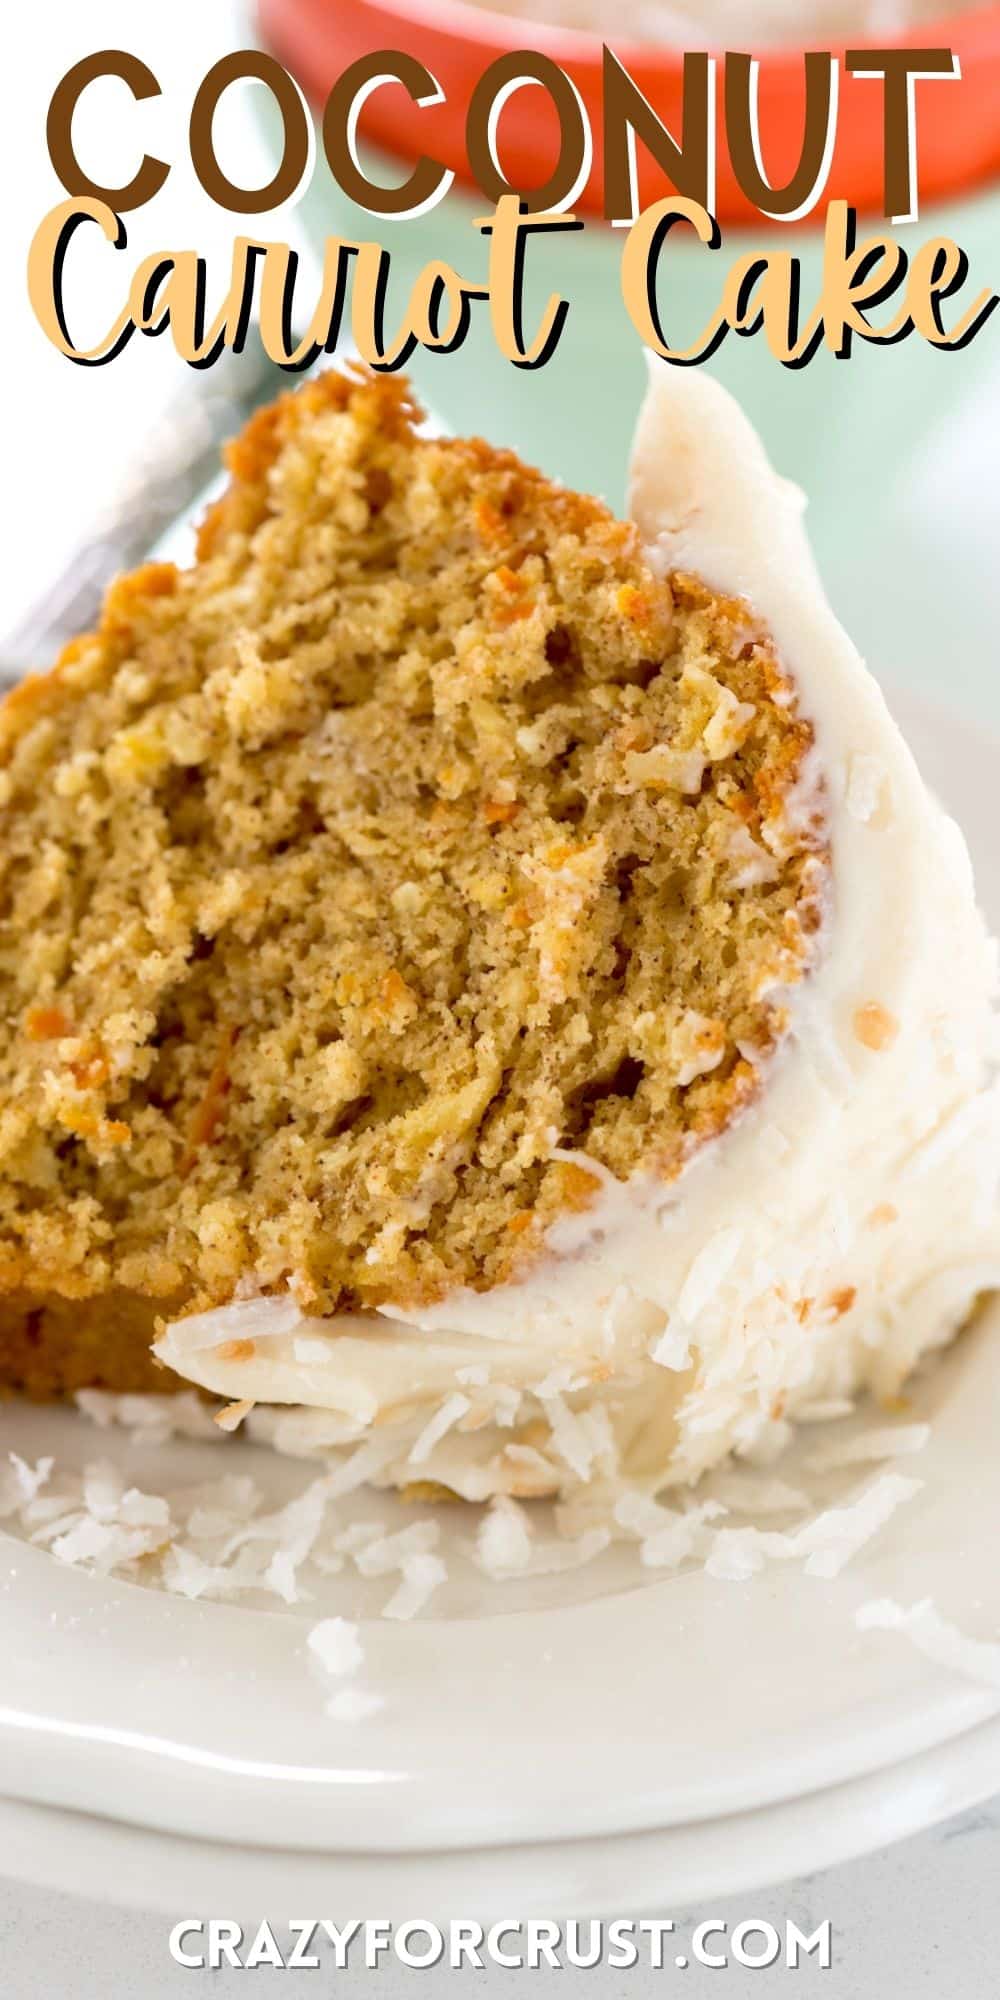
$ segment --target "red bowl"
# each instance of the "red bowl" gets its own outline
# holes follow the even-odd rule
[[[359,125],[364,136],[406,160],[429,152],[467,184],[474,184],[465,151],[465,117],[472,89],[485,68],[497,57],[528,45],[552,57],[573,79],[587,109],[594,137],[593,171],[575,207],[586,213],[603,212],[602,43],[594,35],[493,13],[450,0],[257,0],[262,40],[300,82],[314,103],[322,104],[334,81],[353,60],[376,49],[400,50],[419,58],[436,77],[445,95],[442,103],[418,108],[401,85],[385,84],[369,97]],[[898,37],[851,41],[851,46],[949,47],[961,58],[961,82],[917,85],[919,183],[922,202],[982,183],[1000,169],[1000,6],[994,5],[931,23]],[[883,92],[879,82],[843,75],[835,157],[824,199],[845,198],[862,211],[882,209]],[[800,51],[778,47],[761,52],[760,127],[768,173],[778,185],[797,165],[802,129],[805,84]],[[516,92],[502,113],[501,158],[511,183],[527,190],[545,184],[558,155],[558,127],[548,96],[537,88]],[[615,39],[614,51],[671,131],[682,130],[682,67],[679,51]],[[720,220],[748,220],[757,214],[736,181],[725,147],[719,144],[717,210]],[[672,191],[668,180],[647,158],[639,169],[642,205]]]

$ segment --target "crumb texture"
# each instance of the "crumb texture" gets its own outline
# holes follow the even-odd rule
[[[428,441],[400,381],[328,375],[262,413],[230,450],[231,488],[203,524],[194,567],[149,566],[112,588],[99,631],[73,643],[53,672],[24,683],[0,707],[0,1286],[10,1300],[122,1298],[206,1304],[291,1283],[310,1311],[437,1299],[457,1284],[488,1288],[528,1267],[555,1216],[591,1203],[599,1183],[571,1154],[583,1153],[615,1175],[672,1174],[746,1104],[786,1026],[787,992],[816,951],[826,872],[821,798],[806,783],[811,736],[767,637],[748,609],[687,576],[654,576],[631,526],[479,441]]]

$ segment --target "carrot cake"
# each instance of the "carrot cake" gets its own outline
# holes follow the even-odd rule
[[[1000,1270],[997,1100],[991,1084],[993,953],[975,906],[962,839],[930,799],[873,683],[823,601],[804,542],[799,496],[774,477],[741,414],[707,378],[656,367],[638,432],[628,523],[481,441],[430,438],[402,381],[332,372],[261,412],[228,451],[230,487],[202,524],[193,568],[153,564],[113,586],[99,627],[0,704],[0,1383],[36,1397],[195,1383],[237,1404],[291,1405],[285,1424],[306,1449],[374,1441],[373,1477],[468,1495],[556,1493],[627,1467],[652,1487],[691,1478],[732,1449],[751,1450],[806,1404],[897,1387],[923,1351],[949,1337]]]

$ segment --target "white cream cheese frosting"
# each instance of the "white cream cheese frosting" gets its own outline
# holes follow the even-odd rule
[[[791,1028],[754,1104],[671,1183],[616,1180],[587,1160],[605,1186],[590,1210],[559,1222],[528,1279],[483,1293],[456,1291],[432,1310],[307,1319],[292,1298],[248,1298],[169,1326],[154,1351],[183,1377],[228,1397],[276,1407],[261,1426],[288,1450],[365,1443],[374,1479],[399,1485],[434,1479],[471,1498],[593,1490],[627,1477],[652,1490],[693,1480],[732,1451],[761,1456],[779,1447],[796,1416],[836,1410],[866,1390],[890,1399],[923,1353],[951,1339],[981,1292],[1000,1284],[1000,1084],[997,1080],[996,952],[976,907],[969,858],[960,832],[931,798],[873,680],[826,602],[804,533],[804,496],[774,473],[753,430],[731,398],[705,374],[653,362],[632,456],[630,506],[653,565],[696,572],[717,589],[745,598],[767,626],[814,729],[813,776],[822,782],[833,857],[833,903],[817,968],[790,994]]]

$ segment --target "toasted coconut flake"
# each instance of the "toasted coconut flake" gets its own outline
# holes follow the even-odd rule
[[[255,1405],[252,1399],[241,1399],[225,1406],[214,1414],[213,1422],[224,1432],[235,1432]]]
[[[869,1002],[857,1007],[853,1017],[853,1026],[856,1039],[873,1052],[884,1052],[893,1044],[899,1034],[899,1022],[891,1012],[878,1002]]]

